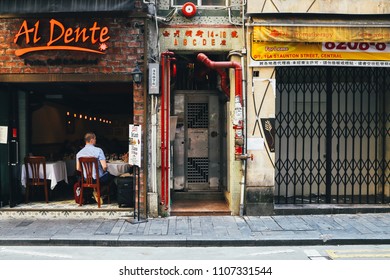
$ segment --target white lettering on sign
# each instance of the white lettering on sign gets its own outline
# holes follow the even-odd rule
[[[176,49],[183,47],[190,48],[212,48],[219,49],[224,48],[228,49],[233,47],[231,46],[240,47],[238,46],[242,41],[242,32],[240,29],[232,28],[217,29],[207,28],[167,28],[162,30],[163,39],[165,47],[171,49],[171,48]]]

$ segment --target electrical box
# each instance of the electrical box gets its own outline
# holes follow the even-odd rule
[[[150,63],[148,64],[149,72],[149,86],[148,90],[149,94],[159,94],[159,84],[160,86],[159,79],[160,81],[159,74],[159,64],[157,63]]]

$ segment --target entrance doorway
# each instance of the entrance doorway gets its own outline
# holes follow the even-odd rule
[[[231,214],[225,201],[224,194],[226,187],[226,126],[227,120],[226,116],[227,100],[225,94],[218,90],[218,73],[195,60],[196,56],[179,56],[177,63],[177,75],[171,95],[171,114],[175,119],[176,123],[174,137],[171,141],[172,149],[172,185],[171,196],[172,200],[171,215],[196,215]],[[214,57],[218,59],[219,55]]]
[[[174,113],[178,118],[174,143],[174,189],[188,191],[221,191],[221,148],[221,128],[218,96],[218,92],[202,91],[177,91],[174,93],[175,99]]]
[[[24,199],[23,194],[25,188],[21,186],[22,166],[25,155],[38,155],[45,156],[47,162],[61,162],[66,164],[67,181],[62,179],[57,185],[51,187],[49,203],[43,206],[52,209],[67,207],[70,209],[78,207],[73,198],[73,184],[75,180],[75,155],[84,145],[83,137],[86,132],[93,131],[97,136],[97,146],[101,147],[110,160],[120,159],[121,155],[128,151],[128,125],[133,122],[133,106],[132,83],[128,82],[36,82],[26,83],[13,82],[0,84],[4,91],[15,97],[17,101],[15,109],[18,113],[17,123],[18,133],[18,161],[16,179],[12,185],[8,184],[16,194],[12,206],[18,205],[23,206]],[[32,198],[30,203],[40,202],[41,193],[35,193],[37,199]],[[2,155],[1,163],[7,162],[7,158]],[[29,205],[29,209],[33,209],[34,205]]]
[[[276,131],[276,203],[319,203],[348,204],[371,203],[377,204],[389,202],[389,187],[390,183],[389,170],[390,161],[388,152],[390,137],[389,122],[390,86],[388,77],[390,73],[389,68],[288,67],[277,68]]]

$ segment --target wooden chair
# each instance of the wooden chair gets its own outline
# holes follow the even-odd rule
[[[44,156],[27,156],[24,160],[25,165],[26,177],[26,194],[25,199],[27,204],[29,200],[29,191],[30,187],[42,186],[44,187],[45,199],[46,203],[48,203],[48,186],[46,176],[46,160]],[[40,178],[40,171],[41,167],[43,170],[43,178]]]
[[[101,205],[101,188],[99,176],[98,159],[94,157],[80,157],[79,160],[81,168],[80,191],[80,196],[79,205],[81,206],[83,203],[83,192],[84,188],[91,188],[96,191],[97,195],[97,199],[98,207],[99,209]],[[93,174],[95,170],[96,178],[96,179],[93,178]],[[109,185],[108,188],[108,202],[110,202],[109,199]]]

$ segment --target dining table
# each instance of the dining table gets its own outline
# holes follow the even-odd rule
[[[129,173],[131,169],[131,165],[127,162],[126,162],[119,160],[115,160],[113,161],[108,161],[107,164],[107,171],[112,175],[117,177],[125,173]]]
[[[131,165],[127,162],[120,160],[111,160],[107,161],[107,171],[112,175],[116,177],[117,177],[125,173],[129,173],[131,170]],[[74,173],[76,166],[76,160],[74,159],[68,159],[63,161],[66,163],[67,174],[71,175]]]
[[[58,182],[63,181],[67,182],[68,184],[68,180],[66,164],[64,161],[57,161],[53,162],[46,162],[46,179],[51,181],[50,188],[53,190],[58,183]],[[21,169],[21,183],[25,188],[27,178],[26,177],[26,171],[25,164],[22,164]],[[42,165],[39,171],[40,177],[41,178],[43,178],[44,174],[43,173],[43,167]]]

